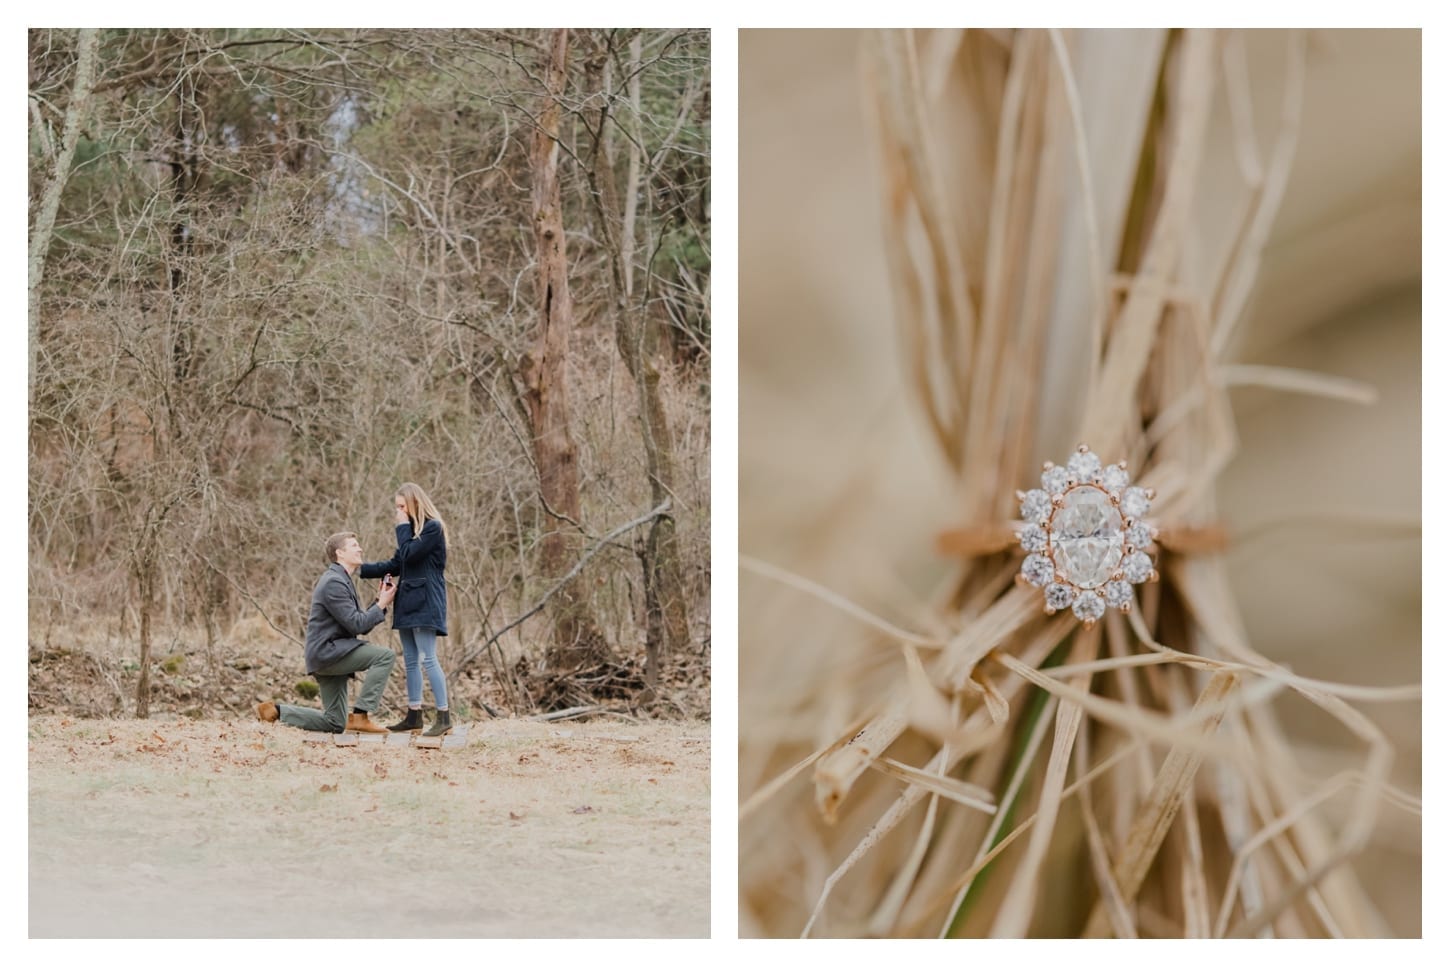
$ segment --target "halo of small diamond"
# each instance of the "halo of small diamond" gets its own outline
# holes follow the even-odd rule
[[[1097,455],[1089,451],[1081,451],[1072,455],[1067,464],[1067,472],[1075,480],[1079,482],[1088,482],[1101,470],[1101,462]]]
[[[1151,559],[1144,553],[1140,551],[1127,556],[1124,560],[1122,566],[1122,572],[1127,579],[1134,584],[1139,584],[1148,580],[1153,571],[1153,564]]]
[[[1121,609],[1130,606],[1134,597],[1131,585],[1127,581],[1118,580],[1107,583],[1104,589],[1104,596],[1106,601],[1110,606]]]
[[[1140,519],[1150,511],[1151,503],[1146,490],[1140,487],[1129,487],[1121,494],[1121,505],[1124,513],[1131,518]]]
[[[1046,557],[1040,554],[1030,554],[1025,560],[1022,567],[1022,573],[1031,584],[1042,588],[1054,579],[1054,571],[1051,561]]]
[[[1092,592],[1080,592],[1073,604],[1073,613],[1080,619],[1086,622],[1095,621],[1103,615],[1106,607],[1103,598]]]
[[[1043,472],[1041,479],[1043,489],[1050,495],[1060,494],[1067,489],[1069,474],[1068,468],[1060,466],[1052,466]]]
[[[1031,524],[1024,527],[1019,533],[1019,542],[1024,549],[1032,553],[1037,553],[1046,549],[1048,542],[1047,532],[1041,527],[1035,524]]]
[[[1046,605],[1055,611],[1067,608],[1072,605],[1074,597],[1074,591],[1071,586],[1060,583],[1052,583],[1045,590]]]
[[[1022,499],[1021,506],[1021,514],[1024,520],[1033,523],[1038,523],[1046,519],[1052,511],[1052,505],[1051,500],[1047,493],[1039,489],[1034,489],[1027,492]]]
[[[1079,619],[1090,624],[1102,617],[1108,606],[1127,611],[1135,601],[1132,585],[1157,579],[1154,561],[1145,551],[1153,544],[1153,527],[1142,518],[1151,510],[1152,491],[1132,485],[1125,463],[1103,465],[1098,456],[1083,444],[1064,465],[1045,464],[1041,477],[1042,488],[1019,493],[1023,525],[1017,538],[1028,553],[1021,567],[1021,581],[1044,589],[1044,602],[1049,613],[1070,608]]]

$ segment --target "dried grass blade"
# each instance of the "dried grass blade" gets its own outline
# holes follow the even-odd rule
[[[908,694],[909,724],[918,731],[943,742],[958,730],[958,723],[953,703],[933,686],[915,650],[909,647],[903,647],[903,657],[906,670],[905,685]]]
[[[1010,706],[1006,698],[1002,694],[994,680],[987,676],[974,672],[972,679],[981,689],[984,705],[994,725],[1004,725],[1010,714]]]
[[[791,571],[742,553],[738,556],[741,568],[771,579],[809,594],[854,618],[896,639],[923,647],[939,648],[944,644],[939,640],[899,628],[875,615],[834,591]]]
[[[1281,128],[1261,191],[1257,195],[1252,223],[1225,276],[1215,303],[1215,320],[1212,344],[1213,358],[1223,359],[1235,326],[1241,317],[1253,286],[1269,231],[1287,188],[1298,138],[1303,109],[1307,53],[1307,39],[1305,31],[1295,31],[1288,41],[1287,73],[1281,116]]]
[[[1350,783],[1352,774],[1347,772],[1331,778],[1314,793],[1296,803],[1293,809],[1269,822],[1237,848],[1218,915],[1214,935],[1218,937],[1225,937],[1239,884],[1250,860],[1259,848],[1290,829],[1304,816]]]
[[[794,778],[822,757],[841,747],[861,727],[858,723],[845,732],[840,739],[817,750],[794,764],[756,790],[739,808],[739,821],[743,822],[759,808],[781,790]]]
[[[858,733],[843,746],[820,760],[815,771],[816,801],[818,809],[827,823],[834,823],[840,804],[855,781],[884,750],[901,735],[907,726],[909,719],[906,700],[898,695],[891,700],[886,711],[870,720]]]
[[[1244,753],[1230,743],[1206,734],[1197,726],[1215,713],[1206,708],[1199,708],[1179,721],[1164,715],[1110,700],[1057,681],[1006,654],[995,654],[992,659],[1060,698],[1081,704],[1089,714],[1154,742],[1189,748],[1225,760],[1247,765]],[[1240,690],[1240,702],[1260,701],[1282,689],[1279,683],[1266,680]]]
[[[926,816],[909,855],[899,868],[876,910],[872,915],[868,928],[868,935],[879,937],[888,935],[899,916],[913,883],[918,875],[934,835],[941,798],[933,794],[928,802]],[[945,768],[945,758],[941,764]]]
[[[921,788],[926,792],[945,798],[988,814],[995,814],[997,810],[993,794],[988,790],[964,781],[949,778],[884,757],[873,761],[872,766],[884,773]]]
[[[1183,799],[1182,852],[1185,859],[1182,872],[1181,885],[1185,937],[1193,940],[1211,937],[1212,921],[1209,909],[1208,888],[1202,833],[1200,827],[1197,802],[1190,787]]]
[[[801,936],[808,936],[824,907],[836,883],[883,837],[905,818],[908,812],[926,793],[924,786],[912,783],[876,822],[843,862],[827,879]],[[890,731],[891,725],[884,716],[870,723],[837,753],[847,753],[854,743],[879,744],[882,738]],[[927,765],[925,772],[943,774],[968,753],[958,746],[950,745],[942,748]],[[861,754],[852,756],[849,765],[857,768],[857,774],[881,757],[881,751],[870,752],[870,744],[863,746]],[[970,717],[964,731],[987,716],[983,709]],[[979,745],[993,740],[990,736],[977,736]],[[865,734],[874,726],[881,731],[872,737]],[[818,803],[821,794],[818,769]]]
[[[1390,703],[1419,700],[1423,694],[1423,686],[1419,684],[1392,686],[1364,686],[1314,679],[1298,675],[1286,668],[1263,659],[1254,663],[1216,659],[1179,651],[1154,641],[1136,612],[1131,612],[1129,621],[1142,643],[1153,650],[1154,655],[1138,655],[1087,663],[1084,668],[1110,667],[1116,665],[1151,665],[1172,662],[1196,669],[1232,671],[1276,681],[1307,696],[1313,693],[1371,703]],[[1060,675],[1069,669],[1063,668],[1046,673]],[[1378,731],[1371,729],[1364,734],[1371,735]],[[1361,718],[1355,720],[1363,723],[1369,721]]]
[[[1093,875],[1106,906],[1106,910],[1115,936],[1124,939],[1135,938],[1138,932],[1132,914],[1112,874],[1112,868],[1106,844],[1093,804],[1091,786],[1082,783],[1076,794],[1083,817]],[[1079,776],[1090,774],[1088,737],[1084,736],[1074,748],[1075,767]]]
[[[1121,853],[1114,865],[1114,878],[1126,899],[1135,897],[1185,797],[1189,792],[1203,758],[1202,750],[1174,745],[1161,766],[1147,800],[1140,810]],[[1204,735],[1216,730],[1228,706],[1227,699],[1237,683],[1236,675],[1221,671],[1212,677],[1195,704],[1194,712],[1206,716],[1199,727]],[[1088,921],[1083,936],[1092,937],[1105,935],[1109,925],[1100,899]]]
[[[1061,74],[1072,125],[1085,222],[1090,265],[1089,273],[1094,289],[1094,303],[1091,314],[1093,329],[1090,361],[1092,366],[1091,379],[1095,382],[1103,341],[1103,327],[1108,305],[1106,276],[1108,265],[1103,253],[1103,246],[1097,211],[1095,186],[1089,154],[1082,101],[1068,51],[1060,29],[1049,29],[1048,33]]]
[[[923,73],[925,77],[925,86],[928,96],[934,99],[940,97],[946,85],[948,77],[961,48],[965,32],[963,28],[934,30],[927,34]]]
[[[1252,85],[1248,70],[1244,32],[1240,30],[1224,31],[1223,51],[1225,91],[1235,138],[1238,162],[1245,181],[1255,188],[1262,183],[1264,175],[1254,132]]]
[[[980,883],[978,877],[986,872],[989,864],[982,858],[997,846],[1003,830],[1014,814],[1018,803],[1018,798],[1031,764],[1046,735],[1048,719],[1045,713],[1054,698],[1039,694],[1033,695],[1024,721],[1027,732],[1015,757],[1010,778],[1000,800],[1001,804],[985,837],[973,868],[976,872],[960,886],[951,914],[942,928],[941,937],[950,937],[967,916]]]
[[[1080,704],[1064,701],[1057,708],[1054,738],[1039,796],[1038,819],[1025,854],[1017,865],[1008,891],[999,908],[990,935],[995,938],[1019,938],[1025,936],[1034,910],[1041,867],[1054,834],[1073,746],[1083,719],[1083,710]],[[1096,627],[1078,633],[1070,657],[1079,663],[1097,651],[1102,628]],[[1086,690],[1091,675],[1080,675],[1072,681],[1073,687]]]
[[[1292,368],[1263,365],[1233,364],[1218,367],[1216,373],[1217,382],[1223,386],[1253,386],[1367,405],[1377,403],[1378,393],[1374,386],[1354,379]]]
[[[990,849],[980,855],[967,870],[934,901],[928,905],[922,915],[923,920],[929,917],[930,912],[953,896],[953,909],[957,912],[941,930],[939,937],[949,937],[959,917],[966,915],[962,905],[970,896],[970,889],[980,874],[1020,836],[1034,826],[1037,817],[1033,814],[1007,834],[1001,836]],[[1072,795],[1101,776],[1142,747],[1141,742],[1131,742],[1111,755],[1085,775],[1064,790],[1064,795]],[[1045,736],[1045,721],[1039,721],[1040,729],[1036,730]],[[913,931],[921,926],[921,921],[908,925]],[[994,838],[989,834],[987,842]],[[1006,815],[1004,810],[997,815]]]
[[[1016,631],[1041,614],[1041,591],[1015,586],[995,602],[978,618],[947,642],[933,671],[933,678],[949,692],[962,691],[978,663]],[[1045,632],[1061,638],[1075,621],[1071,614],[1064,612],[1051,622]]]
[[[1041,162],[1037,144],[1042,135],[1043,85],[1043,41],[1036,31],[1024,31],[1017,36],[1009,66],[997,131],[983,267],[981,325],[972,365],[957,367],[962,397],[967,401],[969,450],[987,456],[981,467],[987,472],[973,475],[970,512],[984,513],[987,504],[1009,489],[989,475],[1001,466],[1002,432],[1008,400],[1000,390],[1016,301],[1020,298],[1022,261],[1017,257],[1030,231],[1032,215],[1030,189],[1035,166]]]
[[[1278,669],[1272,663],[1251,648],[1233,617],[1221,568],[1206,567],[1201,563],[1183,563],[1178,570],[1201,578],[1191,588],[1183,586],[1185,602],[1204,631],[1225,653],[1239,658],[1270,680],[1273,674],[1258,669]],[[1384,734],[1372,721],[1336,696],[1289,681],[1288,686],[1336,718],[1368,745],[1365,771],[1379,787],[1386,784],[1393,758],[1393,748]],[[1355,797],[1356,803],[1348,823],[1340,833],[1340,845],[1334,853],[1357,849],[1368,841],[1377,812],[1377,799],[1374,789],[1367,784]],[[1350,902],[1350,892],[1358,892],[1348,878],[1341,878],[1330,886],[1340,900],[1336,905],[1348,916],[1363,905]],[[1300,832],[1300,839],[1320,857],[1327,848],[1324,834],[1313,825],[1308,825]],[[1281,782],[1272,769],[1266,776],[1271,783]],[[1212,606],[1216,597],[1218,607]]]
[[[1251,836],[1249,812],[1243,777],[1222,764],[1216,764],[1213,773],[1213,783],[1218,795],[1219,813],[1229,848],[1236,857],[1245,850]],[[1250,851],[1239,875],[1242,879],[1241,899],[1246,915],[1252,915],[1262,908],[1264,892],[1259,854]],[[1231,722],[1233,734],[1242,734],[1241,723],[1236,718]],[[1272,929],[1267,929],[1260,935],[1266,939],[1273,936]],[[1223,930],[1222,925],[1215,930],[1214,936],[1221,936]],[[1232,892],[1231,885],[1226,894]]]
[[[883,227],[886,241],[887,265],[894,283],[890,286],[912,376],[912,383],[933,436],[952,467],[960,466],[960,431],[952,414],[944,412],[945,403],[938,398],[933,371],[937,350],[930,337],[926,285],[912,258],[910,239],[916,189],[908,139],[897,130],[902,115],[899,74],[890,51],[891,36],[881,33],[869,50],[876,56],[868,59],[868,73],[872,78],[871,121],[881,147],[885,186]]]
[[[899,823],[920,798],[921,792],[912,786],[894,802],[855,846],[847,857],[827,878],[815,905],[801,933],[802,940],[809,936],[837,884],[873,846]]]
[[[943,353],[937,364],[950,367],[971,356],[979,323],[969,296],[968,264],[953,221],[935,137],[927,118],[927,105],[914,43],[908,31],[889,31],[883,47],[889,75],[896,91],[906,131],[902,132],[902,142],[917,149],[905,152],[916,202],[916,209],[926,236],[932,278],[938,280],[935,311]],[[957,394],[961,388],[947,382],[952,391],[949,425],[959,426],[964,402]]]
[[[1162,200],[1143,255],[1139,273],[1134,279],[1108,345],[1104,366],[1083,414],[1076,438],[1115,441],[1124,437],[1132,422],[1133,402],[1154,344],[1168,293],[1168,285],[1178,261],[1192,215],[1193,192],[1210,110],[1212,37],[1206,32],[1190,31],[1183,36],[1174,114],[1167,155],[1168,168]]]

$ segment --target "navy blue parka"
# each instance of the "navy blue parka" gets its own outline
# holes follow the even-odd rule
[[[397,551],[391,560],[362,564],[359,573],[362,578],[375,579],[390,573],[398,577],[398,590],[393,603],[393,629],[432,628],[441,636],[447,635],[446,596],[444,573],[447,554],[445,537],[440,520],[429,518],[415,538],[411,521],[396,525]]]

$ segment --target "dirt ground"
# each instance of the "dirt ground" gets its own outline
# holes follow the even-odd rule
[[[345,747],[307,743],[300,731],[241,718],[223,721],[90,719],[32,715],[29,724],[29,936],[34,937],[703,937],[709,934],[709,723],[607,720],[545,724],[515,719],[475,721],[464,747],[444,750],[372,745]]]

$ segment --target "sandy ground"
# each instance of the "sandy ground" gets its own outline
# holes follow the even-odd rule
[[[29,928],[31,937],[698,937],[709,933],[709,723],[545,723],[508,720],[475,722],[464,747],[446,750],[310,744],[294,729],[252,721],[108,720],[33,717],[29,725]]]

